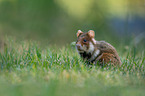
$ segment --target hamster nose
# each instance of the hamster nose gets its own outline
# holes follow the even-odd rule
[[[82,44],[76,44],[77,48],[80,49],[81,45]]]

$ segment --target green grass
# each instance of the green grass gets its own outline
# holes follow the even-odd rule
[[[121,56],[120,56],[123,63],[121,67],[113,67],[115,66],[103,67],[103,68],[97,65],[91,67],[87,66],[85,62],[83,62],[75,50],[74,46],[68,45],[64,47],[59,48],[54,46],[52,47],[49,46],[41,49],[40,45],[35,42],[18,42],[11,40],[6,40],[6,47],[1,49],[0,58],[0,96],[98,96],[96,95],[103,96],[101,95],[110,96],[114,95],[117,96],[144,96],[145,92],[145,69],[144,71],[145,62],[144,51],[137,50],[133,47],[129,47],[129,49],[125,48],[118,51]]]

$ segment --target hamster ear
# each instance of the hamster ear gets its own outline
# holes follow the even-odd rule
[[[92,30],[90,30],[89,29],[88,34],[91,38],[94,38],[95,36],[95,32]]]
[[[80,30],[78,30],[77,35],[78,38],[83,32]]]

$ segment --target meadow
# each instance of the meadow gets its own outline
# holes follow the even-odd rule
[[[111,95],[118,96],[144,96],[145,92],[145,60],[144,51],[135,49],[133,46],[119,47],[116,48],[121,58],[122,63],[123,63],[121,67],[114,66],[102,67],[98,65],[92,65],[88,66],[79,56],[76,51],[73,43],[66,45],[62,47],[50,46],[46,46],[42,48],[40,42],[28,41],[19,41],[12,39],[6,39],[5,41],[6,45],[1,48],[0,59],[0,96],[98,96],[96,95],[103,96],[113,96]]]
[[[117,2],[114,0],[0,0],[0,96],[145,96],[145,42],[145,0],[117,0]],[[81,59],[76,51],[75,47],[75,43],[77,30],[81,30],[86,33],[89,30],[95,30],[95,40],[103,40],[113,45],[116,49],[121,59],[122,63],[121,67],[115,66],[109,66],[89,65]]]

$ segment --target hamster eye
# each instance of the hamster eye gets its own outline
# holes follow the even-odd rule
[[[82,41],[87,42],[87,40],[85,39]]]

